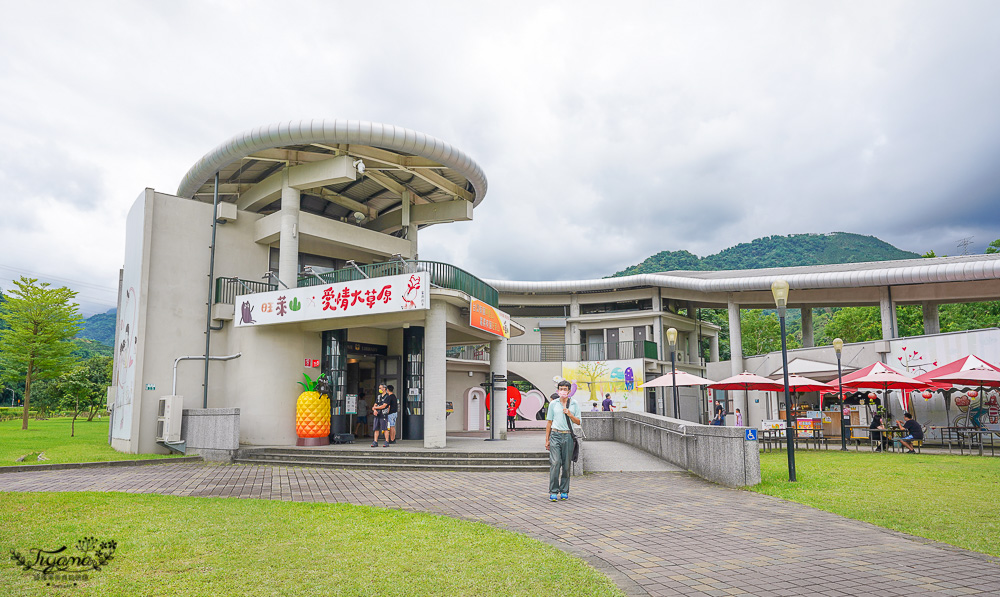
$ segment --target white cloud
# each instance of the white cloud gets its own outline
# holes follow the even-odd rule
[[[471,154],[487,172],[491,188],[473,223],[435,226],[421,233],[421,256],[450,261],[483,277],[538,279],[605,276],[661,250],[687,249],[702,256],[765,235],[839,230],[876,235],[905,249],[955,254],[958,239],[974,235],[977,250],[1000,235],[995,167],[1000,136],[998,50],[993,28],[1000,6],[990,2],[941,3],[861,2],[814,4],[793,2],[633,3],[437,3],[432,7],[385,1],[375,13],[352,3],[303,2],[277,9],[264,2],[67,3],[7,3],[0,27],[0,205],[3,215],[0,251],[28,271],[68,272],[114,287],[122,258],[125,211],[145,186],[172,193],[188,168],[210,149],[244,129],[275,121],[303,118],[357,118],[398,124],[438,136]]]

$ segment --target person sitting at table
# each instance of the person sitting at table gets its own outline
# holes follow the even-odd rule
[[[870,433],[870,437],[875,452],[880,452],[887,448],[887,439],[884,433],[878,430],[884,430],[885,428],[881,414],[876,412],[873,416],[869,426]]]
[[[906,435],[900,439],[900,443],[907,448],[907,453],[916,453],[911,442],[921,440],[924,438],[922,429],[909,412],[904,412],[904,417],[905,421],[896,421],[900,429],[906,430]]]

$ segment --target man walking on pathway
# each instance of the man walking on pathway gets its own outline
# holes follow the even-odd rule
[[[545,448],[550,452],[549,501],[567,500],[569,491],[571,460],[574,444],[570,426],[572,423],[580,424],[580,408],[575,400],[571,400],[569,396],[571,385],[568,381],[562,380],[557,385],[557,393],[550,402],[546,418]]]

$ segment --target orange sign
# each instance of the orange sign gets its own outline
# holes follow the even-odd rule
[[[509,315],[477,299],[471,299],[470,310],[470,326],[505,338],[510,338],[510,319]]]

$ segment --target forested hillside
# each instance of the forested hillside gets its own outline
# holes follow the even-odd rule
[[[646,259],[641,263],[617,272],[614,276],[681,270],[697,271],[749,269],[843,263],[850,263],[921,258],[919,254],[901,250],[875,237],[841,232],[825,234],[796,234],[785,236],[778,235],[756,239],[748,243],[742,243],[713,255],[701,258],[686,251],[663,251]]]
[[[102,314],[97,314],[83,320],[83,329],[76,337],[92,340],[109,347],[113,346],[115,337],[116,315],[116,309],[112,309]]]

